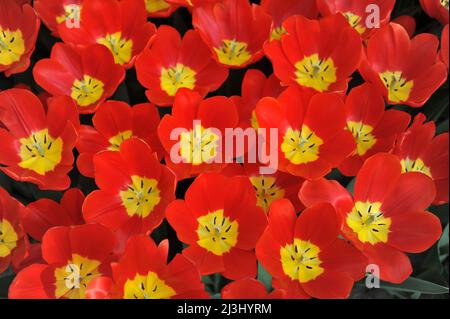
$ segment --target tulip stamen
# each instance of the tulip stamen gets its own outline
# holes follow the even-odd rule
[[[236,245],[238,233],[238,222],[231,220],[223,214],[223,210],[219,210],[200,217],[197,219],[199,223],[197,230],[198,239],[197,244],[216,255],[220,256],[227,252]],[[217,220],[222,220],[221,224],[217,223]]]
[[[13,250],[17,247],[18,235],[15,230],[11,223],[7,220],[5,219],[1,219],[0,222],[0,258],[3,258],[9,256]]]
[[[296,63],[295,66],[296,70],[295,74],[297,83],[303,86],[312,88],[320,92],[327,91],[330,85],[336,82],[336,68],[332,59],[330,58],[319,58],[318,54],[313,54]]]
[[[270,204],[277,199],[283,198],[285,193],[284,189],[280,188],[276,184],[276,179],[273,177],[261,175],[259,176],[251,176],[250,180],[256,192],[257,200],[257,205],[261,207],[267,214]]]
[[[387,72],[380,73],[379,76],[386,88],[388,92],[388,96],[389,100],[397,103],[407,101],[410,95],[410,93],[414,85],[414,81],[410,80],[409,82],[405,77],[404,79],[402,72],[398,71],[385,71]]]
[[[158,183],[155,179],[151,179],[137,176],[133,175],[131,178],[132,184],[127,186],[126,190],[120,191],[120,196],[122,200],[122,204],[126,209],[128,215],[132,216],[136,215],[143,218],[147,217],[155,208],[161,200],[160,191],[158,187],[157,188]]]
[[[285,274],[293,280],[299,281],[301,283],[305,283],[316,278],[325,270],[320,266],[322,262],[319,257],[320,252],[320,248],[308,241],[305,241],[295,238],[293,243],[285,245],[286,246],[280,248],[280,252],[282,268]]]
[[[25,43],[20,29],[13,31],[9,29],[4,29],[0,26],[1,35],[0,38],[0,65],[10,65],[16,62],[20,61],[20,59],[25,52]]]

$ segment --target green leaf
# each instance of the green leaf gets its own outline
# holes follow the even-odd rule
[[[11,283],[15,277],[15,275],[13,271],[12,272],[11,267],[1,274],[0,275],[0,299],[9,297],[8,296],[8,290]]]
[[[421,260],[420,265],[416,273],[418,274],[416,277],[422,280],[445,286],[447,286],[448,282],[443,275],[443,266],[441,262],[439,256],[439,252],[438,245],[437,243],[431,247],[426,254],[425,259]]]
[[[449,288],[444,286],[440,285],[427,281],[412,277],[411,277],[401,284],[393,284],[385,282],[381,282],[381,288],[385,289],[389,291],[398,292],[407,292],[429,294],[445,294],[449,292]]]
[[[355,187],[356,178],[353,178],[348,184],[346,187],[347,190],[352,194],[354,194],[354,185]]]
[[[449,255],[449,225],[448,222],[438,243],[438,247],[439,255],[440,262],[443,262]]]
[[[442,133],[450,131],[449,130],[449,118],[447,118],[437,126],[436,131],[436,135],[442,134]]]
[[[258,272],[257,279],[264,284],[267,290],[270,291],[272,288],[272,278],[270,274],[264,269],[260,263],[258,263]]]

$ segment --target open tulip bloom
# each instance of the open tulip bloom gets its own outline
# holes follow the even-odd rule
[[[200,316],[259,314],[278,311],[280,299],[293,299],[294,311],[306,309],[311,299],[362,299],[448,297],[449,105],[449,0],[0,0],[0,299],[109,299],[110,304],[126,298],[133,308],[138,299],[179,299],[160,305],[176,308],[177,314]],[[224,298],[223,309],[208,304]],[[155,302],[145,314],[160,310]],[[189,299],[203,299],[194,306]],[[232,299],[248,299],[243,305]]]

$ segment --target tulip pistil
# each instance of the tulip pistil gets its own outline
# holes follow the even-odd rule
[[[197,230],[198,239],[197,244],[201,247],[214,254],[220,256],[228,252],[236,245],[238,236],[238,223],[236,220],[232,221],[229,217],[225,216],[223,210],[218,210],[200,217],[196,220],[199,222]]]
[[[296,130],[289,128],[286,132],[283,138],[283,141],[281,145],[281,149],[287,159],[292,163],[298,165],[316,161],[318,159],[319,155],[320,146],[325,142],[319,137],[305,125],[303,125],[301,130]]]
[[[283,247],[280,248],[280,252],[282,268],[284,272],[288,277],[301,283],[305,283],[318,277],[324,272],[324,269],[320,266],[322,262],[319,257],[320,253],[320,248],[309,241],[305,241],[295,238],[293,244],[287,244]]]

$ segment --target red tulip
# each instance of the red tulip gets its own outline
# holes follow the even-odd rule
[[[220,273],[227,278],[235,280],[256,275],[256,259],[253,250],[258,239],[266,226],[267,221],[263,210],[256,206],[256,198],[255,193],[248,178],[242,176],[232,177],[212,173],[210,174],[203,174],[196,178],[187,191],[184,200],[177,200],[171,203],[167,209],[166,214],[167,220],[177,233],[178,238],[189,246],[183,250],[183,254],[194,263],[202,275],[206,275],[214,273]]]
[[[145,93],[151,102],[161,106],[169,106],[173,104],[175,95],[180,88],[186,88],[199,92],[202,97],[219,88],[226,79],[228,75],[228,70],[218,64],[211,56],[208,48],[201,39],[197,31],[191,30],[186,33],[182,39],[177,30],[169,26],[161,26],[158,30],[154,38],[150,47],[144,50],[137,60],[136,65],[137,77],[141,84],[149,90]]]
[[[193,25],[199,31],[200,35],[210,49],[215,59],[220,63],[227,67],[234,68],[242,68],[259,60],[263,57],[263,43],[269,39],[271,19],[263,10],[260,6],[250,4],[248,0],[225,0],[218,3],[194,8],[193,15]]]
[[[412,268],[409,258],[405,253],[420,253],[431,247],[440,237],[442,232],[440,220],[434,215],[425,211],[435,198],[435,188],[432,179],[423,174],[415,172],[402,173],[402,166],[399,159],[394,155],[383,153],[378,153],[367,160],[356,177],[354,197],[336,181],[320,180],[305,182],[299,194],[301,200],[307,207],[316,203],[327,202],[333,204],[340,216],[341,224],[341,233],[368,257],[369,263],[378,266],[380,279],[394,283],[400,283],[407,279],[412,273]]]
[[[39,99],[28,90],[20,89],[10,89],[0,93],[0,118],[5,128],[0,128],[0,156],[1,170],[15,180],[35,183],[42,189],[63,190],[69,188],[70,180],[67,174],[72,168],[74,158],[72,153],[77,137],[77,130],[79,126],[78,112],[72,100],[66,97],[53,98],[48,100],[48,109],[46,113]]]
[[[153,151],[157,153],[159,159],[163,157],[163,148],[159,141],[157,134],[157,128],[160,121],[159,115],[155,106],[149,103],[144,103],[136,105],[132,107],[124,102],[114,101],[106,101],[100,105],[98,110],[92,120],[94,126],[85,125],[81,125],[79,132],[79,137],[76,146],[79,153],[77,160],[77,167],[82,175],[89,177],[94,177],[94,170],[93,157],[98,153],[104,151],[119,151],[121,144],[125,141],[133,137],[139,138],[147,143]]]
[[[4,72],[8,77],[12,74],[24,72],[30,66],[30,57],[34,50],[38,32],[40,25],[40,21],[30,4],[25,4],[22,6],[19,2],[8,0],[0,0],[0,73]]]
[[[421,107],[430,97],[445,81],[447,77],[447,70],[444,64],[437,59],[439,42],[437,37],[431,34],[420,34],[410,40],[407,31],[401,26],[391,22],[370,38],[367,47],[367,58],[363,60],[360,71],[365,80],[373,84],[390,104],[405,104],[414,107]]]
[[[37,62],[33,70],[33,74],[35,79],[38,84],[51,94],[55,96],[67,96],[72,98],[77,105],[80,113],[91,113],[95,112],[101,102],[113,95],[119,85],[125,77],[125,73],[122,67],[116,64],[106,48],[100,44],[92,45],[79,49],[60,43],[53,46],[50,59],[43,59]]]
[[[288,200],[282,199],[273,203],[269,213],[269,223],[264,233],[259,240],[256,249],[257,258],[263,266],[274,278],[273,287],[285,290],[288,298],[348,298],[354,283],[364,276],[367,260],[357,249],[345,241],[338,238],[339,232],[339,222],[334,207],[327,203],[317,204],[303,211],[298,218],[293,206]]]
[[[282,40],[268,42],[264,47],[264,51],[273,64],[275,74],[284,85],[296,86],[307,88],[316,92],[346,92],[349,77],[359,66],[362,47],[361,39],[357,32],[350,27],[344,17],[340,13],[318,20],[310,20],[301,16],[295,16],[286,20],[283,25],[287,33],[282,35]]]

